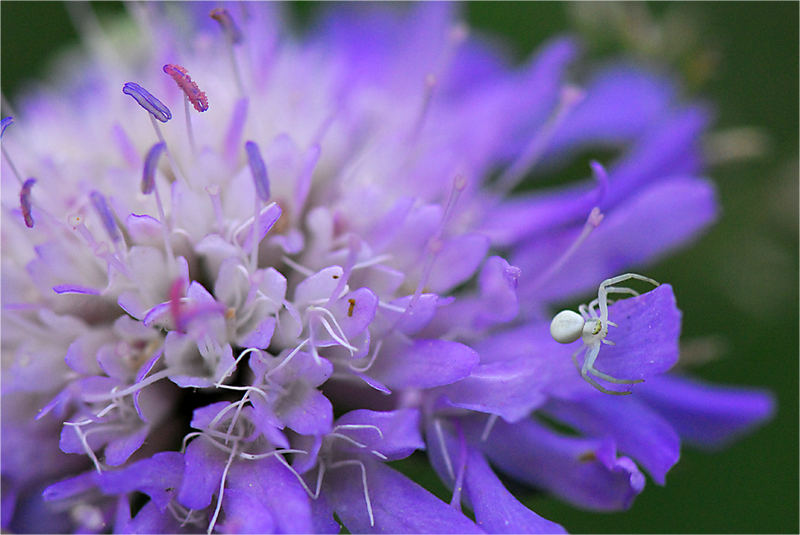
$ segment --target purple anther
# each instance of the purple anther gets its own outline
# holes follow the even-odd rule
[[[92,191],[90,194],[90,199],[94,208],[100,217],[103,225],[112,241],[116,242],[121,238],[114,218],[107,204],[105,197],[97,191]]]
[[[255,185],[257,195],[263,201],[268,201],[270,197],[270,192],[269,181],[266,166],[260,152],[258,145],[252,141],[246,141],[245,147],[252,175]]]
[[[172,115],[168,107],[157,98],[139,85],[133,82],[128,82],[124,84],[122,91],[136,100],[138,104],[150,113],[156,119],[164,123],[171,119]]]
[[[223,8],[216,8],[211,10],[210,17],[218,22],[226,36],[232,44],[240,44],[243,40],[242,34],[227,9]]]
[[[32,186],[36,183],[36,179],[32,178],[28,178],[23,184],[20,193],[20,204],[23,217],[25,224],[28,228],[34,228],[34,220],[32,216],[31,194]],[[5,123],[2,128],[5,128]]]
[[[150,194],[153,190],[155,186],[155,172],[157,168],[158,161],[166,146],[164,142],[160,142],[153,145],[148,152],[145,159],[141,189],[142,193],[146,194]]]
[[[11,115],[0,120],[0,137],[1,139],[7,127],[14,123],[14,119]]]
[[[593,159],[590,163],[591,168],[594,176],[597,181],[597,192],[596,199],[594,204],[599,206],[604,199],[608,186],[608,174],[603,165]]]

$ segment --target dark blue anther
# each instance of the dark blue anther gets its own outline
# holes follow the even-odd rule
[[[258,145],[252,141],[245,142],[245,149],[247,153],[248,160],[255,186],[256,192],[259,198],[263,201],[268,201],[270,197],[270,189],[266,166],[260,152]]]
[[[164,142],[159,142],[152,146],[148,152],[145,161],[141,186],[142,193],[146,194],[150,194],[153,190],[155,186],[155,172],[157,168],[158,161],[166,146]]]
[[[171,119],[172,115],[168,107],[157,98],[136,83],[128,82],[124,84],[122,91],[136,100],[138,104],[150,113],[156,119],[164,123]]]
[[[90,199],[93,206],[100,218],[105,229],[112,241],[116,242],[121,238],[114,218],[107,204],[105,197],[97,191],[92,191],[90,194]]]

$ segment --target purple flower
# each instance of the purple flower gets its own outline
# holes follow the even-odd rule
[[[154,38],[146,56],[128,64],[98,53],[58,95],[28,98],[3,140],[3,258],[2,526],[12,531],[225,532],[339,532],[340,522],[351,532],[564,532],[562,526],[531,511],[506,489],[497,472],[583,508],[606,511],[628,508],[645,486],[645,471],[658,485],[678,459],[681,441],[716,446],[770,417],[770,394],[702,385],[670,372],[677,362],[681,315],[670,286],[636,275],[611,278],[685,244],[715,220],[717,208],[713,187],[704,178],[698,140],[708,121],[704,108],[679,101],[671,82],[633,66],[615,64],[576,84],[565,74],[578,55],[571,39],[549,41],[527,64],[510,68],[480,37],[470,36],[448,4],[423,4],[404,9],[342,9],[327,16],[305,42],[285,33],[274,5],[249,4],[228,9],[135,5],[136,31]],[[518,191],[517,185],[600,143],[624,149],[607,169],[593,161],[586,180],[555,189]],[[449,505],[387,464],[422,451],[453,496]],[[185,65],[204,85],[185,94],[158,71],[171,61]],[[579,295],[591,301],[550,326],[555,304]],[[633,277],[658,285],[641,295],[628,287]],[[186,118],[158,125],[173,109]],[[16,171],[37,176],[35,191]],[[127,93],[146,109],[131,107]]]

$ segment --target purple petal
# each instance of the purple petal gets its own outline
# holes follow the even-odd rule
[[[193,411],[190,426],[195,429],[201,430],[208,429],[211,423],[218,414],[231,403],[227,401],[221,401],[197,408]]]
[[[179,523],[175,518],[172,512],[165,511],[157,506],[154,502],[148,502],[138,512],[135,517],[128,522],[121,524],[118,533],[141,534],[164,533],[177,533],[181,531],[181,527]]]
[[[466,234],[445,241],[441,250],[436,256],[431,274],[426,286],[430,288],[437,293],[446,293],[454,287],[471,278],[485,257],[489,248],[490,243],[488,238],[481,234]]]
[[[587,84],[585,91],[586,97],[566,118],[553,137],[551,144],[554,150],[575,144],[621,142],[641,134],[669,110],[675,91],[672,83],[668,80],[626,65],[620,65],[602,71]]]
[[[600,440],[579,438],[557,434],[531,420],[523,420],[514,424],[498,421],[483,446],[484,452],[495,466],[507,474],[531,485],[544,489],[577,506],[600,511],[626,510],[644,487],[645,479],[634,463],[628,457],[617,457],[614,442],[609,438]],[[479,425],[473,426],[472,435],[479,436],[483,428],[482,422],[476,421]]]
[[[275,203],[271,203],[261,209],[259,213],[256,243],[259,243],[267,234],[281,216],[282,211],[279,205]],[[253,218],[251,217],[248,223],[235,233],[235,241],[241,246],[243,251],[248,253],[252,250],[253,234]]]
[[[232,465],[228,475],[223,501],[223,509],[226,513],[226,520],[223,528],[224,532],[245,533],[311,533],[313,529],[312,514],[310,500],[295,476],[282,464],[273,457],[255,462],[239,463]]]
[[[341,527],[334,517],[334,511],[325,494],[321,493],[316,499],[311,500],[311,508],[313,528],[310,532],[314,533],[337,534],[341,533]]]
[[[58,294],[71,293],[75,293],[89,295],[101,295],[101,290],[80,285],[74,284],[61,284],[52,287],[53,291]]]
[[[347,338],[350,339],[361,334],[374,319],[378,305],[378,298],[372,290],[368,288],[359,288],[338,300],[331,309],[335,314]]]
[[[363,461],[366,472],[367,488],[375,525],[370,523],[362,480],[362,471],[358,465],[348,465],[329,471],[324,484],[325,494],[332,504],[337,515],[351,533],[482,533],[480,529],[464,515],[398,472],[382,464],[367,459]]]
[[[209,440],[201,436],[189,443],[183,456],[184,460],[184,475],[177,498],[180,503],[191,509],[204,509],[211,504],[213,495],[219,491],[221,478],[228,455],[224,452],[210,444]]]
[[[482,225],[482,231],[490,235],[495,243],[512,244],[545,232],[553,232],[571,224],[578,224],[585,220],[591,208],[597,205],[609,215],[632,197],[666,179],[678,176],[692,175],[698,171],[697,141],[707,121],[706,114],[700,109],[691,109],[670,119],[645,138],[622,160],[609,170],[607,191],[602,200],[598,199],[594,180],[543,193],[525,195],[505,200],[494,210],[490,211],[490,218]],[[680,197],[671,199],[672,203],[681,205]]]
[[[537,286],[536,277],[525,277],[520,282],[520,296],[555,301],[573,297],[585,291],[596,288],[600,281],[622,272],[631,266],[651,261],[691,239],[716,218],[717,208],[713,186],[705,181],[692,178],[674,178],[661,182],[634,196],[607,213],[602,222],[558,271],[544,283]],[[524,246],[513,256],[513,263],[523,269],[524,273],[543,273],[575,242],[581,228],[575,227],[570,230],[552,233],[546,238],[535,240],[535,245]]]
[[[476,326],[480,328],[498,323],[510,321],[517,315],[519,308],[516,290],[518,280],[521,275],[521,270],[515,266],[511,266],[506,260],[500,257],[494,256],[487,260],[479,276],[478,281],[481,297],[480,304],[483,310],[476,316]]]
[[[359,409],[347,413],[335,421],[335,427],[337,431],[365,445],[363,449],[344,441],[339,444],[340,449],[358,453],[373,450],[379,452],[390,460],[397,460],[410,456],[415,450],[426,448],[419,429],[419,421],[420,415],[418,409],[402,409],[385,412],[380,412],[363,409]]]
[[[482,453],[473,445],[466,443],[464,436],[459,432],[458,439],[452,426],[440,420],[442,433],[441,437],[432,424],[428,426],[427,433],[430,444],[428,451],[429,459],[442,480],[451,490],[459,478],[458,470],[463,470],[462,479],[462,495],[474,512],[477,524],[489,533],[564,533],[564,528],[541,517],[518,501],[505,487],[492,470]],[[450,469],[455,472],[451,476]]]
[[[275,408],[276,415],[289,427],[300,434],[321,434],[326,433],[330,430],[333,419],[333,408],[329,400],[317,389],[303,382],[298,381],[291,386],[289,392],[281,398]]]
[[[90,472],[85,472],[77,476],[62,480],[50,485],[43,491],[42,495],[45,501],[56,501],[66,499],[88,491],[97,487],[97,474],[94,470]]]
[[[528,355],[518,358],[481,364],[475,367],[467,378],[450,385],[442,387],[438,391],[445,395],[448,401],[454,406],[491,414],[496,414],[511,422],[524,418],[533,410],[546,401],[547,397],[544,389],[553,379],[551,371],[553,367],[544,359],[533,359]]]
[[[647,382],[638,393],[675,428],[682,438],[696,445],[708,448],[719,448],[773,416],[776,401],[771,393],[763,391],[716,386],[678,376],[669,375],[659,377]]]
[[[442,340],[430,340],[418,339],[391,352],[382,352],[368,373],[390,388],[428,388],[452,383],[469,375],[470,371],[478,364],[479,356],[472,348],[460,343]]]
[[[246,414],[259,433],[263,435],[270,444],[280,448],[289,448],[290,444],[284,433],[280,430],[285,427],[272,412],[270,408],[260,396],[251,397],[252,407],[245,409]]]
[[[618,445],[620,450],[636,459],[650,474],[659,485],[665,484],[665,475],[678,460],[680,455],[680,439],[670,424],[655,412],[633,396],[610,396],[599,392],[578,402],[552,401],[543,410],[550,416],[589,436],[600,438],[606,435],[611,435]]]
[[[106,447],[104,452],[105,456],[105,462],[111,466],[119,466],[126,462],[130,456],[142,446],[149,433],[150,429],[149,425],[143,425],[133,432],[126,434],[121,437],[111,440]]]
[[[385,329],[396,329],[405,334],[413,335],[429,324],[434,317],[443,300],[438,295],[430,293],[423,293],[419,297],[413,307],[409,310],[408,307],[414,296],[406,296],[389,302],[392,306],[407,310],[406,312],[400,312],[390,309],[383,309],[379,318]]]
[[[639,296],[618,301],[609,307],[609,320],[617,323],[618,327],[611,326],[607,339],[611,340],[617,345],[603,345],[595,364],[596,368],[617,378],[636,379],[644,379],[668,370],[678,361],[678,341],[681,325],[681,314],[676,305],[672,287],[668,284],[663,284],[655,289]]]
[[[523,505],[506,489],[492,470],[483,455],[473,448],[469,448],[467,463],[468,467],[465,474],[464,491],[474,509],[477,525],[490,533],[565,533],[564,528],[558,524],[545,519]]]
[[[276,320],[274,316],[269,316],[265,318],[257,325],[255,329],[248,333],[238,341],[239,345],[246,347],[254,347],[262,349],[266,349],[269,345],[276,326]]]
[[[153,503],[158,507],[159,511],[164,511],[174,495],[182,480],[184,467],[183,455],[177,452],[161,452],[148,459],[135,462],[120,470],[103,472],[99,477],[100,487],[106,494],[118,494],[139,491],[149,495]]]

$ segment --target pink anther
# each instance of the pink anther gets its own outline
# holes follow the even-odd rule
[[[163,68],[164,72],[173,78],[176,83],[181,89],[197,111],[202,112],[206,111],[209,107],[206,95],[191,78],[185,68],[174,64],[166,64]]]

